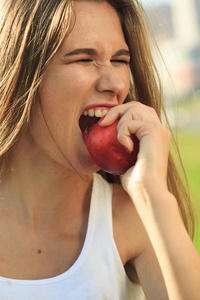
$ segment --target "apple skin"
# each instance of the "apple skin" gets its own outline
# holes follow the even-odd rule
[[[131,136],[134,144],[134,148],[132,152],[128,153],[124,146],[118,141],[117,136],[117,127],[119,120],[116,120],[112,125],[105,127],[101,127],[98,123],[94,124],[89,133],[84,133],[84,141],[88,150],[90,154],[97,166],[98,166],[103,170],[110,173],[117,175],[122,175],[131,167],[136,163],[137,157],[139,150],[139,142],[136,136],[134,135]]]

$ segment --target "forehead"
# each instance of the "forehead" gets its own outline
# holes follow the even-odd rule
[[[95,43],[97,48],[99,44],[103,44],[107,47],[111,47],[128,48],[126,44],[123,32],[118,14],[115,10],[108,2],[104,1],[74,1],[74,7],[73,26],[71,31],[64,41],[68,49],[72,44],[77,47],[82,46],[86,47],[94,46]]]

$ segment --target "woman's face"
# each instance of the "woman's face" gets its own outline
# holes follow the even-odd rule
[[[130,58],[128,48],[124,37],[119,18],[116,12],[107,2],[79,1],[75,1],[75,24],[70,33],[65,39],[48,68],[38,93],[38,98],[33,112],[32,125],[32,134],[36,143],[57,162],[71,168],[70,164],[79,172],[94,172],[99,169],[92,160],[83,141],[81,127],[83,131],[87,123],[92,123],[94,119],[93,114],[100,116],[113,106],[123,103],[128,93],[130,84],[130,74],[128,64]],[[80,117],[87,112],[92,116]]]

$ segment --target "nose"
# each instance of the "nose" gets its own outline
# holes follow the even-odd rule
[[[97,81],[96,84],[96,89],[98,92],[107,94],[113,97],[116,96],[119,102],[123,102],[125,97],[128,92],[129,88],[127,81],[130,82],[126,79],[127,75],[122,72],[120,72],[117,68],[113,67],[111,63],[109,65],[109,63],[106,65],[102,65],[98,67],[99,76]]]

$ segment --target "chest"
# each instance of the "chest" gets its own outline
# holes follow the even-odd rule
[[[65,233],[65,234],[42,235],[26,234],[18,232],[11,232],[8,234],[2,234],[0,237],[0,276],[8,278],[19,279],[41,279],[53,277],[63,273],[69,269],[75,262],[79,256],[83,247],[86,233],[86,225],[70,234]]]

